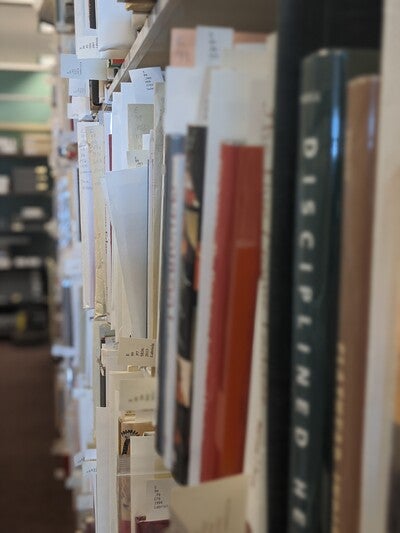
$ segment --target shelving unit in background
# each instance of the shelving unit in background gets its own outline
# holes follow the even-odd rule
[[[55,242],[46,230],[46,225],[52,217],[52,199],[51,192],[52,182],[49,172],[46,155],[23,155],[21,134],[14,134],[14,138],[19,145],[17,154],[0,154],[0,174],[3,180],[9,181],[8,190],[3,190],[0,196],[0,251],[1,257],[0,274],[1,296],[0,319],[0,335],[9,337],[18,342],[33,342],[46,340],[48,333],[48,286],[47,259],[55,254]],[[23,176],[28,179],[25,185],[22,180],[18,186],[12,178],[18,176],[18,169],[23,169]],[[0,134],[0,137],[10,135],[8,131]],[[35,174],[35,169],[39,169],[41,174]]]

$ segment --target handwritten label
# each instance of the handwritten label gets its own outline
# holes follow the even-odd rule
[[[81,466],[84,460],[84,451],[79,451],[79,452],[75,454],[73,460],[75,468]]]
[[[187,67],[192,67],[195,63],[195,53],[196,33],[194,29],[188,28],[172,28],[170,42],[170,66]]]
[[[118,356],[119,362],[126,362],[127,365],[132,365],[146,367],[156,367],[156,341],[149,339],[127,338],[121,337],[119,341],[118,350]]]
[[[149,150],[131,150],[127,151],[127,157],[128,167],[130,168],[134,168],[146,166],[148,163],[150,154]]]
[[[242,533],[246,530],[245,517],[245,512],[247,492],[247,478],[244,474],[215,481],[203,483],[197,486],[174,488],[171,493],[170,502],[170,533],[207,533],[211,532],[226,533]],[[196,505],[192,506],[195,500]]]
[[[143,141],[143,136],[150,133],[153,128],[154,122],[154,106],[151,104],[128,104],[128,150],[140,150],[145,149]]]
[[[84,79],[103,80],[107,80],[107,60],[101,59],[80,59],[74,54],[60,54],[60,73],[61,77],[66,78]]]
[[[69,89],[69,95],[75,97],[89,97],[90,95],[89,88],[89,84],[88,80],[70,78],[68,83]]]
[[[136,101],[143,104],[150,104],[153,102],[154,94],[154,82],[163,82],[163,75],[160,67],[151,67],[149,68],[129,70],[129,73],[133,86]]]
[[[196,30],[196,48],[195,50],[196,66],[216,66],[220,65],[223,50],[226,49],[232,48],[234,39],[234,31],[230,28],[221,28],[215,27],[199,26]]]
[[[85,449],[87,450],[82,450],[75,454],[73,460],[75,468],[76,467],[82,466],[83,462],[86,461],[92,461],[96,460],[96,449]]]
[[[85,475],[96,474],[97,472],[97,461],[93,460],[87,460],[89,461],[84,461],[82,464],[82,474]]]
[[[90,99],[85,96],[81,96],[77,97],[71,97],[71,103],[67,103],[67,118],[80,120],[91,115],[90,104]]]
[[[121,410],[130,410],[135,411],[156,409],[156,377],[138,377],[137,379],[131,380],[121,380],[119,402],[119,406]]]
[[[146,482],[146,507],[145,513],[147,520],[160,520],[169,518],[169,502],[172,489],[177,486],[175,482],[172,478],[164,478],[166,479],[150,480]]]
[[[76,53],[78,58],[81,59],[95,58],[99,58],[98,39],[99,38],[95,35],[86,36],[81,36],[76,38]]]

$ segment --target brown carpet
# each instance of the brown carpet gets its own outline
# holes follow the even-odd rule
[[[53,476],[54,460],[49,453],[54,438],[53,365],[47,346],[33,347],[16,347],[0,340],[0,533],[71,533],[75,530],[70,493],[64,489],[63,481],[56,481]]]

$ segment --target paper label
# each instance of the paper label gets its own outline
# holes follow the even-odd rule
[[[205,68],[201,67],[193,68],[167,67],[166,74],[167,78],[165,103],[164,130],[165,134],[179,134],[186,135],[188,123],[196,123],[198,112],[201,91],[200,88],[204,82]]]
[[[93,494],[78,494],[76,497],[76,510],[79,511],[85,511],[93,509],[94,505],[94,503]]]
[[[71,78],[69,80],[69,95],[73,97],[88,97],[90,96],[89,85],[89,81],[87,80]]]
[[[137,102],[150,104],[153,103],[154,95],[154,83],[159,82],[163,82],[163,75],[160,67],[152,67],[148,68],[130,70],[129,73],[131,80],[134,85],[135,98]]]
[[[149,134],[154,125],[154,106],[151,104],[128,104],[128,149],[133,150],[144,149],[143,142],[143,135]]]
[[[167,479],[149,480],[146,484],[146,498],[145,515],[147,520],[160,520],[169,518],[169,501],[172,488],[176,487],[176,484],[172,478],[165,478]]]
[[[85,475],[93,474],[97,473],[97,461],[95,460],[90,460],[86,461],[85,459],[82,464],[82,474]]]
[[[81,36],[76,38],[76,54],[79,59],[99,58],[98,39],[96,35],[92,35],[88,36]]]
[[[79,452],[75,454],[73,460],[75,468],[81,466],[84,460],[84,451],[79,451]]]
[[[170,533],[208,533],[212,532],[225,533],[242,533],[246,530],[245,511],[247,492],[247,478],[244,474],[215,481],[203,483],[197,486],[179,487],[172,489],[170,503]]]
[[[87,79],[98,80],[107,80],[107,60],[101,59],[80,59],[74,54],[60,54],[60,75],[64,78],[71,78],[89,80]]]
[[[121,380],[119,399],[119,406],[120,410],[127,410],[138,411],[155,409],[156,405],[156,377],[138,377],[137,379],[131,380]]]
[[[196,47],[195,52],[196,62],[196,66],[216,66],[220,65],[223,50],[226,49],[232,48],[234,40],[234,31],[230,28],[221,28],[215,27],[199,26],[196,30]]]
[[[67,103],[67,118],[79,120],[91,115],[90,104],[90,98],[83,96],[77,97],[71,97],[71,103]]]
[[[128,167],[131,168],[136,168],[145,166],[148,164],[149,158],[150,153],[149,150],[130,150],[128,151],[127,152],[127,157]]]
[[[73,462],[74,460],[74,466],[77,467],[82,466],[83,462],[86,461],[92,461],[96,460],[96,449],[89,449],[85,450],[82,450],[75,454],[74,457]]]
[[[132,365],[146,367],[156,367],[156,341],[149,339],[125,338],[121,337],[119,341],[118,350],[118,357],[120,362],[126,362],[127,365]]]

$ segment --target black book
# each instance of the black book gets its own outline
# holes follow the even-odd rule
[[[280,0],[278,7],[278,35],[277,74],[275,104],[274,163],[273,171],[268,315],[268,415],[267,459],[268,463],[268,519],[269,531],[286,531],[289,471],[288,466],[289,451],[291,347],[293,234],[295,181],[297,160],[298,106],[300,63],[303,57],[322,47],[336,47],[379,48],[380,39],[382,0]]]
[[[99,80],[89,80],[90,96],[91,101],[92,105],[97,107],[101,106],[101,104],[99,92]]]
[[[179,483],[186,484],[188,475],[191,410],[193,357],[195,338],[195,323],[197,304],[197,286],[195,277],[198,270],[198,266],[201,237],[201,215],[203,191],[206,139],[206,128],[199,126],[190,126],[187,133],[186,154],[185,191],[180,264],[180,270],[177,355],[177,385],[174,439],[174,456],[173,475]]]

